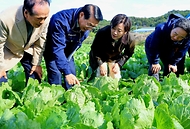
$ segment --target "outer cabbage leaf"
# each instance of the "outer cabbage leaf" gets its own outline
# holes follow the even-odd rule
[[[157,101],[159,94],[159,93],[161,90],[161,86],[159,82],[153,77],[146,75],[143,75],[139,76],[139,77],[135,79],[135,83],[132,88],[133,93],[135,97],[138,97],[139,95],[141,96],[145,96],[143,95],[149,94],[151,96],[152,100]]]
[[[152,100],[153,99],[149,99],[149,103],[147,108],[144,101],[141,97],[138,99],[133,98],[127,102],[124,108],[121,112],[121,116],[120,119],[121,123],[120,128],[123,129],[127,127],[132,128],[138,129],[147,128],[151,128],[152,126],[153,121],[154,117],[154,111],[155,109]],[[150,98],[150,96],[148,97]]]
[[[0,128],[3,129],[41,129],[40,124],[37,122],[28,118],[28,116],[23,112],[18,112],[17,114],[13,114],[8,108],[3,114],[0,120]]]
[[[185,129],[189,129],[190,127],[190,95],[188,94],[183,94],[181,95],[174,100],[171,104],[170,106],[169,104],[169,111],[170,115],[175,116],[179,122]]]
[[[0,116],[4,111],[5,109],[9,109],[13,108],[15,104],[21,104],[21,102],[20,98],[17,93],[12,90],[12,88],[7,84],[9,83],[3,83],[1,87],[0,85]]]

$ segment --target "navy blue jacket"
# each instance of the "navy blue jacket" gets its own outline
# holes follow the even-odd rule
[[[146,49],[148,49],[151,54],[149,58],[151,59],[151,63],[154,64],[158,64],[159,62],[159,57],[161,56],[169,59],[169,64],[174,65],[176,65],[185,55],[189,47],[190,43],[190,42],[189,38],[184,39],[180,44],[171,40],[170,34],[173,27],[173,26],[178,18],[182,17],[184,16],[177,16],[172,14],[168,19],[166,22],[162,23],[157,25],[154,32],[153,32],[146,38],[145,45]],[[171,56],[172,54],[172,57],[168,57]]]
[[[78,19],[81,8],[72,8],[74,9],[63,10],[58,12],[51,17],[48,29],[47,38],[46,48],[44,53],[44,57],[46,61],[55,61],[58,69],[60,69],[58,70],[66,75],[67,75],[71,73],[68,63],[71,53],[72,53],[76,50],[81,47],[83,41],[88,37],[89,33],[89,31],[81,32],[78,23]],[[71,58],[73,58],[72,55]]]

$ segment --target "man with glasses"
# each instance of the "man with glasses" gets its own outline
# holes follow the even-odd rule
[[[76,84],[80,85],[79,81],[76,77],[76,73],[74,60],[73,55],[75,51],[81,47],[83,41],[88,37],[90,30],[91,30],[98,25],[99,21],[103,20],[103,17],[100,9],[98,6],[91,4],[87,4],[82,7],[78,8],[74,8],[60,11],[53,15],[52,15],[48,29],[47,38],[47,42],[44,54],[44,57],[46,64],[48,78],[48,82],[51,84],[62,85],[62,75],[64,78],[64,85],[63,85],[66,90],[70,88],[74,85]]]
[[[26,79],[26,85],[29,78],[30,77],[36,79],[40,82],[42,77],[42,69],[40,65],[42,59],[45,41],[47,28],[48,24],[49,21],[47,17],[49,16],[50,8],[50,1],[48,0],[24,0],[24,4],[19,6],[15,6],[7,9],[0,13],[0,83],[3,82],[7,82],[7,72],[12,68],[20,61],[20,62],[24,68]]]
[[[185,55],[190,45],[190,39],[189,41],[190,31],[190,21],[180,15],[177,15],[171,14],[166,22],[158,24],[155,29],[155,31],[150,34],[146,39],[145,44],[145,49],[149,64],[149,69],[148,73],[150,76],[154,76],[158,81],[159,79],[159,71],[161,70],[161,66],[159,60],[159,59],[162,61],[164,69],[163,70],[163,76],[167,76],[170,72],[174,72],[175,73],[179,76],[180,72],[182,72],[177,69],[183,69],[178,65],[179,63]]]

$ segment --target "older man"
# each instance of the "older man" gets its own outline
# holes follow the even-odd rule
[[[44,48],[47,28],[48,22],[49,22],[47,18],[49,16],[50,8],[50,1],[48,0],[24,0],[24,5],[12,7],[7,9],[0,13],[0,82],[6,82],[7,80],[7,71],[14,67],[20,61],[24,69],[26,77],[26,84],[29,77],[35,78],[33,79],[38,79],[38,81],[41,81],[42,74],[42,70],[40,66],[41,61]]]

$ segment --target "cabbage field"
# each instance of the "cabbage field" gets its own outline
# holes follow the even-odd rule
[[[182,75],[178,78],[172,73],[167,77],[162,77],[160,83],[154,78],[147,75],[148,65],[143,45],[137,45],[134,54],[123,67],[121,70],[122,78],[119,82],[109,77],[97,77],[88,83],[87,82],[92,72],[88,62],[88,53],[90,49],[90,44],[83,44],[82,48],[77,51],[74,56],[76,64],[77,76],[81,82],[81,86],[76,85],[69,90],[65,91],[63,87],[59,85],[49,85],[46,81],[46,69],[43,61],[42,63],[43,69],[43,80],[40,85],[37,80],[30,79],[27,86],[25,88],[25,79],[23,69],[19,64],[9,71],[8,76],[9,78],[8,83],[3,83],[0,87],[0,129],[190,129],[190,77],[189,73],[190,65],[190,59],[188,54],[186,60],[186,70],[184,75]]]

